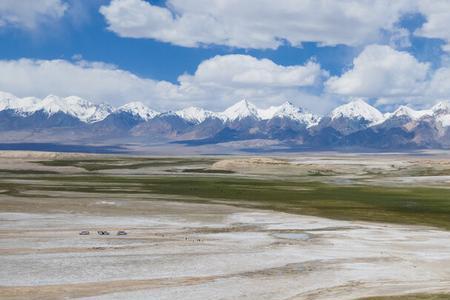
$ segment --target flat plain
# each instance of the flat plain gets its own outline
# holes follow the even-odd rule
[[[151,157],[24,152],[1,152],[0,160],[0,299],[124,299],[449,299],[450,288],[450,157],[448,153],[378,154],[307,153],[273,157],[218,156],[176,157]],[[98,235],[97,231],[108,231],[110,235]],[[90,235],[80,235],[80,231],[88,231]],[[125,231],[127,235],[117,235],[117,231]]]

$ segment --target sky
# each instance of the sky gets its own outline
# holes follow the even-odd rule
[[[19,97],[44,97],[51,94],[63,97],[76,95],[97,103],[106,103],[119,106],[131,101],[140,101],[159,111],[194,106],[220,111],[244,98],[262,108],[288,101],[317,113],[325,113],[340,104],[360,98],[383,110],[390,110],[402,104],[423,109],[450,97],[450,0],[341,0],[248,0],[165,0],[154,1],[132,0],[0,0],[0,91],[11,93]]]

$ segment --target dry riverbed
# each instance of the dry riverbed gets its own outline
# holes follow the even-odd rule
[[[426,292],[450,292],[450,233],[429,228],[356,222],[339,221],[274,212],[249,210],[219,205],[191,204],[159,201],[147,204],[151,206],[146,217],[58,213],[52,214],[20,213],[2,213],[0,227],[0,299],[52,299],[75,298],[99,299],[353,299],[365,296]],[[110,236],[98,236],[96,230],[109,230]],[[90,230],[90,236],[79,236],[80,230]],[[115,236],[117,230],[126,230],[127,236]]]

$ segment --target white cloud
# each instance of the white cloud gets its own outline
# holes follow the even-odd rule
[[[277,65],[272,61],[268,59],[258,59],[248,55],[226,55],[224,56],[216,56],[201,63],[193,76],[189,75],[181,76],[179,80],[183,83],[192,83],[209,86],[214,85],[237,87],[241,86],[258,87],[268,86],[273,87],[290,87],[313,86],[323,76],[327,74],[321,69],[319,64],[311,61],[304,65],[286,66]]]
[[[427,86],[425,94],[435,99],[446,98],[450,100],[450,67],[444,67],[436,70],[431,79],[427,84]]]
[[[171,109],[197,105],[216,110],[220,110],[243,98],[247,98],[262,106],[280,103],[287,100],[303,105],[310,109],[323,111],[333,105],[303,90],[319,85],[327,73],[322,70],[318,64],[310,61],[304,65],[288,66],[281,66],[267,59],[258,59],[245,55],[227,55],[214,57],[201,63],[193,75],[186,74],[179,76],[177,84],[168,82],[142,78],[113,66],[96,62],[56,60],[33,60],[27,59],[0,61],[0,90],[10,92],[21,97],[30,96],[44,97],[49,94],[61,96],[77,95],[95,102],[106,102],[116,105],[131,101],[142,101],[156,109]]]
[[[34,96],[42,98],[51,93],[63,97],[76,95],[98,103],[105,102],[118,106],[131,101],[141,101],[158,110],[176,109],[194,105],[213,110],[221,110],[241,99],[246,98],[262,107],[279,104],[287,100],[316,112],[326,112],[347,97],[359,96],[379,98],[378,104],[383,105],[405,103],[428,106],[438,100],[450,97],[450,68],[443,67],[433,72],[429,71],[428,65],[417,61],[407,53],[394,50],[386,46],[372,46],[367,47],[355,60],[353,68],[339,77],[333,77],[325,83],[326,91],[322,93],[323,82],[328,75],[317,63],[310,61],[303,65],[285,66],[278,65],[267,59],[259,59],[246,55],[234,55],[216,56],[202,62],[194,73],[180,75],[176,83],[143,78],[114,66],[98,62],[55,60],[33,60],[29,59],[11,60],[0,60],[0,91],[9,92],[21,97]]]
[[[158,83],[152,80],[139,78],[131,73],[116,68],[112,66],[100,63],[91,63],[83,61],[79,61],[75,63],[63,60],[41,60],[19,59],[21,60],[0,61],[0,90],[7,91],[22,97],[25,96],[31,96],[44,97],[49,94],[55,94],[61,96],[65,96],[76,95],[99,102],[108,102],[114,104],[118,104],[122,101],[133,99],[142,100],[147,100],[150,95],[157,89],[158,84],[164,84],[164,82]]]
[[[197,105],[206,105],[214,109],[220,109],[232,104],[239,99],[246,98],[262,106],[266,106],[279,103],[288,100],[304,105],[311,109],[322,109],[323,104],[318,97],[307,93],[304,88],[310,88],[320,84],[323,78],[327,76],[327,72],[323,71],[317,63],[309,61],[305,65],[285,66],[278,65],[267,59],[259,59],[246,55],[226,55],[224,56],[216,56],[201,63],[193,75],[185,74],[178,78],[179,84],[177,90],[178,97]]]
[[[391,1],[387,0],[370,1],[364,0],[331,1],[323,0],[281,0],[277,1],[269,0],[248,1],[232,0],[168,0],[165,7],[160,7],[141,0],[114,0],[108,5],[102,6],[100,11],[106,18],[110,30],[123,37],[140,38],[148,38],[183,46],[194,47],[204,44],[212,44],[246,48],[276,48],[286,41],[294,46],[306,41],[312,41],[327,45],[344,44],[353,46],[366,44],[380,39],[380,30],[392,30],[402,13],[413,10],[413,2],[404,0]]]
[[[450,67],[446,66],[433,70],[428,63],[423,63],[418,61],[410,54],[406,52],[394,50],[388,46],[370,45],[365,48],[353,61],[353,67],[339,77],[335,76],[330,78],[325,83],[326,92],[346,97],[354,97],[377,98],[376,104],[380,106],[394,106],[400,104],[405,104],[414,105],[418,107],[428,107],[432,104],[445,99],[450,101]]]
[[[11,26],[29,29],[35,29],[38,25],[61,18],[64,14],[68,7],[67,5],[60,0],[2,0],[0,3],[0,27]]]
[[[390,32],[389,41],[389,45],[394,48],[397,49],[407,48],[411,46],[410,34],[409,30],[408,30],[404,28],[395,28]]]
[[[368,97],[410,97],[419,95],[423,92],[425,81],[429,72],[430,67],[428,63],[422,63],[418,61],[409,53],[395,50],[388,46],[376,45],[369,45],[353,60],[353,68],[343,74],[339,77],[331,77],[325,84],[328,91],[333,93],[347,96]]]
[[[413,34],[420,36],[428,38],[435,38],[444,40],[447,44],[443,46],[443,50],[450,52],[450,33],[449,29],[450,23],[450,1],[446,0],[421,0],[418,4],[418,10],[425,16],[426,22]]]

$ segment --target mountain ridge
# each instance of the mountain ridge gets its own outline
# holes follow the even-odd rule
[[[278,106],[259,108],[247,100],[243,99],[221,112],[208,111],[200,107],[189,107],[175,111],[159,112],[148,107],[140,102],[131,102],[116,108],[106,104],[96,104],[77,96],[61,97],[50,95],[42,99],[31,97],[20,98],[8,93],[0,92],[0,134],[4,140],[14,140],[14,134],[19,130],[22,135],[29,132],[24,142],[39,136],[47,137],[51,141],[65,142],[67,138],[65,132],[69,132],[72,139],[78,135],[80,141],[96,140],[101,141],[135,141],[139,143],[168,142],[184,143],[190,145],[220,144],[239,141],[264,140],[272,140],[280,144],[316,148],[357,147],[380,148],[450,148],[450,102],[442,101],[425,110],[415,110],[407,106],[401,106],[391,112],[383,113],[363,100],[355,99],[337,107],[328,114],[323,116],[316,115],[287,101]]]

